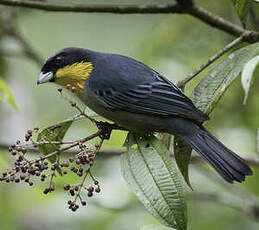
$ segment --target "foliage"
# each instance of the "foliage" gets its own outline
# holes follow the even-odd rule
[[[252,0],[232,0],[234,7],[238,16],[244,27],[246,27],[247,18],[248,16],[249,10],[251,6]]]
[[[246,63],[242,72],[241,79],[242,85],[245,93],[244,100],[244,104],[246,104],[247,103],[248,95],[250,88],[250,87],[252,83],[253,77],[255,77],[259,75],[259,71],[258,73],[259,68],[256,67],[259,67],[259,54],[251,59]]]
[[[229,37],[220,36],[220,40],[216,35],[211,41],[211,28],[203,29],[200,22],[188,18],[182,22],[173,15],[164,20],[163,16],[147,18],[157,22],[148,29],[141,24],[138,16],[131,18],[138,30],[131,30],[134,26],[123,26],[124,20],[111,20],[113,26],[108,28],[115,46],[112,48],[108,42],[103,40],[104,35],[99,35],[99,27],[106,31],[110,22],[109,16],[99,24],[100,14],[90,17],[82,14],[77,18],[66,21],[68,30],[61,31],[57,30],[57,24],[64,20],[58,19],[45,29],[44,34],[54,34],[49,41],[44,43],[40,35],[42,31],[37,22],[35,29],[37,36],[33,37],[28,28],[20,28],[25,38],[29,43],[24,42],[23,37],[19,37],[19,33],[15,33],[15,37],[25,51],[23,53],[9,52],[13,56],[25,56],[38,63],[32,47],[36,47],[44,53],[59,46],[65,46],[73,39],[82,37],[82,41],[72,40],[82,46],[88,46],[92,33],[94,38],[89,46],[102,50],[112,50],[122,53],[133,47],[131,36],[136,36],[139,41],[146,35],[145,50],[139,54],[147,63],[147,58],[162,61],[168,60],[166,67],[172,71],[168,75],[181,75],[181,68],[188,71],[206,60],[209,55],[223,45]],[[39,132],[35,130],[36,135],[34,139],[26,133],[28,142],[15,144],[10,149],[11,157],[15,157],[14,166],[0,178],[4,181],[12,181],[18,183],[26,180],[30,186],[34,177],[42,179],[45,172],[50,182],[44,191],[45,195],[55,190],[64,189],[73,199],[69,201],[69,208],[74,211],[78,209],[79,201],[83,207],[87,202],[82,199],[84,190],[89,198],[100,189],[99,181],[95,180],[92,173],[95,160],[96,154],[102,154],[101,149],[102,142],[110,137],[111,130],[119,128],[112,125],[108,125],[91,118],[74,102],[69,99],[69,103],[79,112],[79,116],[90,119],[87,124],[78,125],[87,134],[86,138],[74,137],[75,129],[71,127],[72,119],[49,126],[49,121],[44,120],[48,127]],[[200,180],[200,175],[197,176],[198,180],[190,181],[188,168],[191,161],[191,149],[180,137],[175,137],[172,147],[171,137],[165,134],[161,140],[155,136],[147,136],[129,132],[126,143],[127,151],[121,157],[121,171],[129,186],[150,213],[164,225],[146,225],[140,230],[156,230],[187,229],[187,212],[186,201],[190,196],[184,196],[184,184],[169,150],[173,149],[175,160],[180,171],[189,187],[195,183],[198,191],[206,190],[208,186],[214,189],[218,180]],[[192,89],[191,99],[202,111],[209,114],[216,108],[218,103],[226,91],[234,94],[233,90],[229,90],[242,71],[241,81],[245,92],[245,102],[248,98],[249,90],[256,79],[258,70],[259,43],[243,45],[246,47],[231,52],[228,56],[223,57],[218,64],[214,64],[207,73],[198,75],[195,79],[197,86],[188,83],[188,87]],[[241,195],[247,205],[236,205],[236,199],[227,199],[221,189],[216,188],[215,196],[205,193],[193,199],[215,201],[242,211],[256,218],[257,203],[253,201],[248,193],[243,194],[241,190],[225,187],[230,191]],[[252,11],[250,1],[232,0],[236,12],[244,28],[248,27],[248,15]],[[116,216],[122,216],[136,201],[132,199],[125,207],[110,209],[99,204],[102,209],[107,209],[112,215],[107,217],[107,223],[99,218],[95,221],[100,229],[106,229],[104,225],[112,221],[116,222]],[[44,95],[44,99],[34,98],[39,105],[36,110],[40,111],[37,118],[46,116],[46,111],[53,114],[59,110],[64,111],[63,105],[57,104],[55,108],[51,108],[49,98],[54,95]],[[0,79],[0,100],[7,102],[16,109],[16,105],[10,90],[4,81]],[[81,182],[73,184],[63,183],[61,189],[56,182],[59,178],[57,172],[67,175],[68,171],[73,173],[70,179],[78,176]],[[193,229],[194,218],[201,209],[200,204],[194,209],[192,202],[189,214],[189,226]],[[21,24],[33,25],[32,20],[26,23],[27,18],[41,18],[45,22],[44,14],[32,14],[21,18]],[[118,143],[124,137],[116,132],[108,142],[111,147],[118,147]],[[107,162],[107,158],[97,171],[105,176],[104,166]],[[23,168],[18,165],[22,163],[32,170],[23,175]],[[174,7],[177,3],[188,4],[194,1],[169,1]],[[220,206],[219,212],[210,219],[216,220],[223,213]],[[249,98],[252,105],[248,108],[255,107],[252,103],[255,93],[250,93]],[[32,157],[28,152],[37,150],[41,153]],[[119,190],[111,180],[110,190]],[[87,177],[94,183],[86,188]],[[207,218],[199,219],[199,224],[208,222]],[[87,142],[95,138],[100,138],[101,142]],[[227,16],[225,4],[221,14]],[[22,63],[20,68],[26,71],[26,64]],[[44,164],[49,165],[49,172],[43,168]],[[205,215],[210,215],[206,208],[202,210]],[[38,66],[36,71],[27,71],[34,74],[40,70]],[[204,38],[202,42],[196,42],[199,37]],[[66,154],[74,154],[73,158],[68,158]],[[156,37],[152,35],[154,27],[156,31]],[[146,218],[141,218],[140,222],[144,224]],[[87,225],[82,228],[96,229]],[[222,192],[222,196],[216,196],[218,191]],[[196,177],[197,172],[193,169],[192,173]],[[125,227],[130,226],[128,218]],[[18,69],[19,64],[15,62],[14,66]],[[258,132],[257,137],[257,148],[259,145]],[[59,117],[68,115],[62,112]],[[123,43],[117,39],[123,37]],[[218,3],[211,3],[211,8]],[[66,182],[66,175],[61,180]],[[187,14],[190,8],[186,5]],[[88,22],[86,30],[84,22]],[[4,28],[1,32],[5,37]],[[63,37],[56,40],[53,37]],[[97,130],[93,135],[91,130]],[[107,171],[112,169],[107,165]],[[81,36],[74,36],[76,32]],[[123,30],[118,32],[117,27]],[[8,203],[8,198],[3,200]],[[237,32],[231,33],[237,36]],[[132,46],[124,46],[131,43]],[[37,194],[35,200],[39,200]],[[75,21],[78,26],[74,27]],[[92,216],[88,223],[93,220]],[[105,40],[109,40],[108,35]]]
[[[187,228],[186,204],[184,199],[182,183],[176,168],[170,159],[167,148],[155,137],[151,135],[147,136],[140,135],[133,133],[129,133],[126,142],[127,152],[122,155],[121,160],[121,167],[123,176],[138,197],[150,213],[163,223],[170,227],[183,230]],[[133,145],[137,145],[136,149]]]
[[[219,100],[230,85],[241,72],[244,67],[245,74],[249,71],[246,66],[248,65],[252,65],[250,72],[255,68],[254,61],[255,57],[257,61],[257,56],[259,53],[259,42],[240,49],[230,54],[223,60],[211,70],[206,74],[193,91],[191,97],[195,105],[202,111],[208,114],[212,112],[216,105]],[[184,177],[187,184],[190,185],[188,174],[188,166],[191,154],[191,150],[189,146],[183,142],[180,138],[175,140],[175,155],[176,161]],[[250,64],[252,60],[253,64]]]
[[[17,109],[17,106],[13,97],[11,91],[3,79],[0,78],[0,100],[8,103],[14,108]]]

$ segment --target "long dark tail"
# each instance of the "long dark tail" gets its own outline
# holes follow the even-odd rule
[[[219,141],[210,133],[202,126],[199,126],[189,120],[183,119],[171,119],[169,123],[170,129],[172,132],[177,134],[180,136],[203,158],[227,181],[232,184],[234,180],[235,181],[241,182],[245,180],[245,175],[252,175],[252,171],[244,159],[243,159],[236,154],[225,146]]]

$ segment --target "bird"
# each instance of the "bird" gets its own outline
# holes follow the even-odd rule
[[[46,60],[41,69],[37,82],[39,84],[49,82],[53,82],[61,86],[65,86],[68,84],[76,88],[76,94],[83,102],[87,106],[98,114],[131,131],[144,133],[161,132],[179,136],[206,161],[211,165],[222,178],[229,183],[238,182],[243,182],[246,176],[253,174],[251,169],[245,160],[229,149],[214,136],[203,126],[203,122],[210,118],[195,106],[191,100],[174,84],[156,71],[141,62],[129,57],[117,54],[104,53],[82,48],[74,47],[67,47],[60,50]]]

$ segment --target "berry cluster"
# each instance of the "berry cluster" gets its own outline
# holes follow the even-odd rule
[[[66,142],[54,137],[59,137],[59,131],[62,130],[62,123],[58,123],[42,131],[37,128],[31,129],[27,131],[24,137],[24,142],[18,141],[7,149],[14,159],[14,164],[12,168],[2,173],[0,181],[8,183],[11,182],[17,183],[24,182],[31,186],[34,184],[36,177],[40,181],[48,184],[42,193],[47,194],[55,191],[55,178],[60,175],[67,175],[69,172],[81,178],[81,183],[72,185],[68,184],[64,184],[64,189],[73,198],[68,201],[68,206],[72,211],[76,211],[81,203],[82,207],[86,205],[86,201],[82,199],[81,191],[86,191],[88,197],[92,197],[94,193],[98,193],[101,191],[99,183],[94,177],[91,172],[91,167],[93,166],[95,158],[101,147],[104,139],[103,131],[99,126],[97,132],[87,137],[74,141],[68,141]],[[68,102],[80,112],[79,116],[84,116],[97,124],[97,121],[87,116],[79,107],[75,102],[71,101],[66,97],[62,95],[62,87],[57,90]],[[101,141],[92,148],[86,147],[85,142],[100,136]],[[73,155],[64,160],[60,158],[61,153],[73,148]],[[27,153],[32,151],[40,151],[42,155],[34,159]],[[51,152],[42,152],[42,147],[51,146],[53,147]],[[65,88],[74,93],[76,92],[76,88],[68,84]],[[91,177],[93,184],[86,186],[86,178]]]

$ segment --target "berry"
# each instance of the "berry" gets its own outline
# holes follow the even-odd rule
[[[76,87],[73,86],[71,89],[72,92],[74,93],[76,91]]]
[[[89,193],[90,192],[93,192],[94,191],[94,187],[92,186],[91,186],[87,189]]]
[[[78,209],[77,208],[76,206],[72,206],[71,210],[74,212]]]
[[[44,188],[46,189],[42,192],[45,194],[47,194],[51,191],[50,190],[49,188]]]
[[[20,179],[23,180],[25,180],[26,176],[24,173],[20,175]]]
[[[18,152],[21,152],[22,151],[22,147],[20,146],[19,146],[16,148]]]
[[[24,155],[27,151],[27,149],[23,147],[21,151],[22,151],[22,152]]]
[[[75,194],[74,190],[72,189],[69,191],[71,196],[74,196]]]
[[[71,87],[70,83],[69,85],[68,83],[66,86],[66,89],[70,89]]]
[[[64,190],[68,191],[70,189],[70,185],[69,184],[65,184],[64,186]]]
[[[86,206],[86,201],[83,201],[81,202],[82,206]]]
[[[62,93],[60,92],[62,92],[62,88],[58,88],[58,92]]]
[[[62,165],[64,166],[62,167],[69,167],[69,162],[68,161],[64,161]]]
[[[101,190],[100,187],[97,187],[95,190],[96,193],[100,193]]]
[[[30,136],[27,132],[27,134],[25,134],[25,141],[27,141],[31,138],[31,134]]]
[[[32,130],[28,130],[27,133],[30,135],[32,135],[33,131]]]
[[[88,192],[88,197],[92,197],[93,195],[93,193],[92,192]]]
[[[70,157],[69,160],[71,163],[75,160],[73,157]]]

